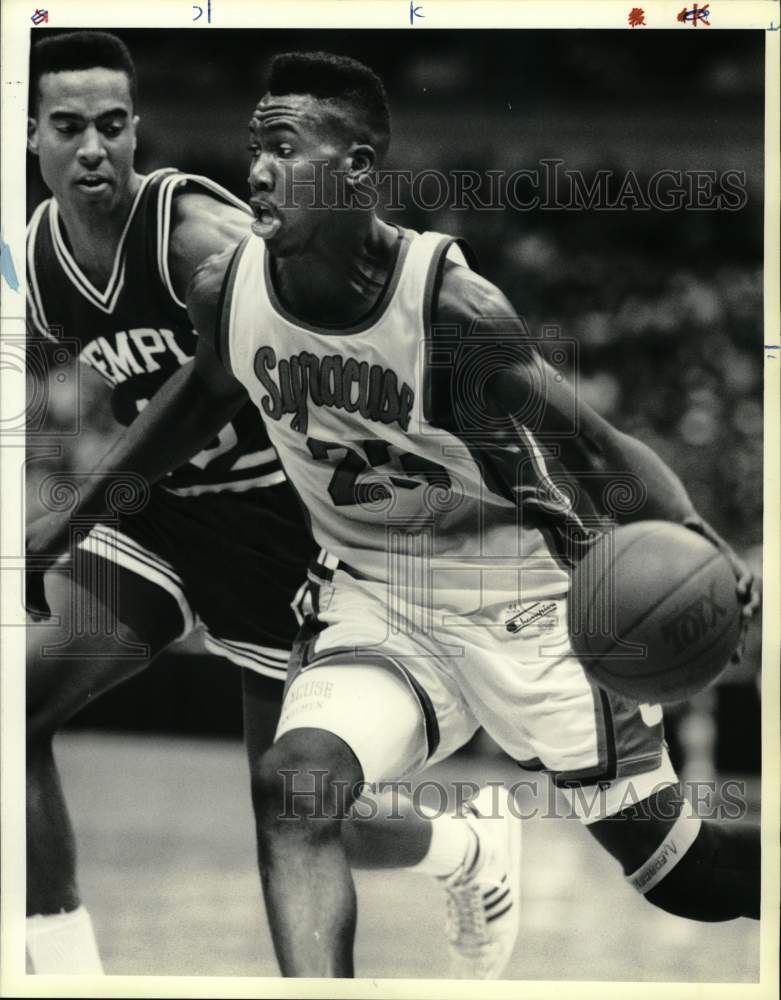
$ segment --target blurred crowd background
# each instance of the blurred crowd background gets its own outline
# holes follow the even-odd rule
[[[612,191],[630,169],[643,186],[656,171],[743,171],[747,199],[740,209],[616,210],[424,211],[409,204],[385,215],[392,222],[464,235],[476,250],[483,272],[504,290],[533,333],[552,323],[577,344],[579,386],[586,399],[612,422],[651,444],[683,478],[699,510],[761,574],[762,508],[762,341],[764,38],[762,32],[694,31],[684,27],[673,31],[260,31],[119,31],[136,59],[139,81],[139,170],[171,165],[210,176],[241,196],[246,195],[246,127],[271,55],[279,51],[320,49],[351,55],[373,66],[384,78],[394,114],[390,169],[495,170],[540,169],[541,158],[562,159],[562,170],[580,170],[588,183],[599,169],[613,172]],[[758,669],[760,625],[751,632],[743,666],[700,700],[700,715],[688,711],[672,738],[716,741],[708,725],[718,720],[720,767],[749,772],[759,767]],[[78,392],[89,427],[67,445],[64,465],[79,470],[90,466],[115,432],[102,388],[85,372]],[[59,412],[71,413],[74,401],[53,388],[49,398],[48,423],[55,434]],[[29,160],[28,211],[46,195],[34,159]],[[40,461],[28,487],[30,510],[35,510],[35,482],[50,467]],[[133,696],[126,692],[115,722],[126,719]],[[215,711],[214,690],[204,700]],[[214,678],[204,667],[203,684]]]

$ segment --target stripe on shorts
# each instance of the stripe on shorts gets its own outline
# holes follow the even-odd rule
[[[316,559],[312,560],[309,565],[307,571],[308,578],[314,583],[328,582],[332,581],[335,571],[339,566],[339,559],[321,548]]]
[[[225,657],[241,667],[245,667],[261,674],[284,682],[286,676],[289,651],[271,647],[265,647],[245,642],[214,637],[206,628],[204,634],[205,646],[213,653]]]
[[[308,579],[313,583],[331,582],[337,569],[342,571],[356,579],[363,580],[368,579],[364,574],[342,561],[336,556],[321,548],[318,556],[309,563],[307,571]]]
[[[160,485],[168,492],[178,496],[187,497],[197,496],[209,493],[232,492],[245,492],[252,489],[273,486],[285,482],[286,478],[285,473],[279,469],[251,479],[237,480],[221,483],[212,483],[200,484],[188,487],[168,487],[163,484]]]
[[[80,544],[80,548],[96,556],[110,561],[158,586],[174,598],[181,612],[183,621],[183,629],[178,639],[183,638],[191,632],[195,625],[195,616],[186,596],[183,582],[172,566],[154,553],[146,549],[133,539],[123,534],[113,527],[105,525],[96,525]]]
[[[309,581],[305,580],[298,589],[293,599],[290,604],[291,609],[299,626],[303,625],[305,616],[304,607],[304,602],[309,586]]]
[[[272,462],[277,460],[277,455],[274,447],[265,449],[242,455],[235,461],[231,467],[230,472],[239,471]]]

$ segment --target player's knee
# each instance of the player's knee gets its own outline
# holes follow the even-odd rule
[[[104,654],[98,645],[92,650],[85,646],[81,647],[79,659],[59,656],[53,651],[48,654],[42,644],[36,643],[32,649],[28,645],[26,675],[26,735],[28,748],[49,742],[62,726],[93,699],[118,683],[147,666],[150,659],[141,657],[136,661],[115,660]],[[48,636],[43,642],[52,642]]]
[[[125,628],[121,644],[110,645],[103,634],[72,628],[68,607],[59,574],[51,574],[56,583],[51,595],[52,611],[59,624],[28,625],[26,639],[26,731],[28,747],[44,744],[74,715],[101,694],[149,666],[156,651],[132,629]]]
[[[360,766],[349,748],[337,737],[327,731],[309,728],[291,730],[283,734],[271,748],[250,765],[253,803],[259,824],[266,832],[281,829],[303,833],[305,825],[315,830],[343,818],[347,814],[361,783]],[[293,819],[318,821],[318,823],[289,823]]]

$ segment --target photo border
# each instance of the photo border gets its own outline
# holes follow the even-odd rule
[[[0,675],[0,811],[2,818],[0,912],[0,995],[23,997],[429,997],[433,998],[516,997],[521,990],[528,1000],[558,996],[624,1000],[628,983],[508,980],[489,983],[391,979],[330,980],[229,977],[113,976],[102,977],[25,975],[24,951],[24,725],[23,496],[18,504],[3,503],[0,518],[0,653],[4,667]],[[781,351],[766,346],[781,344],[779,280],[779,154],[781,109],[779,99],[780,9],[772,0],[713,2],[710,31],[737,28],[765,31],[764,440],[764,595],[762,676],[762,807],[763,893],[758,983],[631,983],[634,1000],[665,995],[678,999],[736,997],[746,998],[778,996],[780,772],[779,727],[781,624],[773,610],[781,607],[779,528],[781,524]],[[290,0],[286,4],[263,5],[237,0],[212,0],[212,24],[192,23],[192,4],[184,0],[149,3],[116,2],[108,5],[76,0],[50,8],[47,27],[112,28],[166,27],[192,31],[249,28],[402,28],[431,31],[441,28],[538,28],[627,30],[627,2],[484,2],[480,0],[415,0],[421,17],[408,25],[413,8],[406,0]],[[15,195],[25,187],[25,148],[21,142],[3,142],[1,180],[3,254],[11,254],[19,286],[16,292],[0,278],[0,321],[13,330],[24,315],[25,255],[25,201]],[[32,4],[6,0],[2,7],[2,125],[4,138],[23,135],[25,126]],[[20,483],[25,443],[0,435],[0,483]],[[0,415],[4,423],[24,409],[24,375],[3,370]],[[682,3],[644,1],[648,30],[689,30],[674,19]]]

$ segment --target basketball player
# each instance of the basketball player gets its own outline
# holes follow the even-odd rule
[[[268,89],[250,120],[251,194],[256,238],[198,270],[187,299],[199,328],[208,329],[219,314],[222,363],[257,403],[290,479],[308,509],[315,537],[325,550],[304,643],[288,685],[275,745],[264,757],[261,834],[266,902],[283,973],[349,975],[353,900],[335,815],[328,834],[302,810],[298,825],[278,822],[284,768],[326,767],[333,780],[382,780],[409,774],[457,749],[481,723],[515,760],[540,764],[560,786],[605,785],[602,813],[585,817],[588,828],[650,902],[673,914],[709,921],[759,916],[759,831],[691,817],[663,744],[661,712],[594,689],[568,647],[564,557],[573,560],[586,535],[576,507],[551,485],[544,441],[556,438],[560,465],[595,511],[602,502],[593,474],[628,473],[645,485],[645,497],[631,517],[684,522],[723,548],[735,567],[738,595],[749,613],[755,603],[749,574],[729,548],[699,519],[680,481],[648,447],[607,425],[531,352],[508,300],[489,282],[446,257],[451,239],[399,231],[377,218],[364,197],[389,144],[389,113],[381,80],[360,64],[324,54],[289,54],[273,60]],[[317,160],[328,163],[315,194],[333,204],[343,178],[348,208],[327,214],[289,196]],[[507,608],[541,601],[550,607],[542,622],[514,633],[504,628]],[[312,898],[303,873],[313,866],[344,879],[344,891]],[[315,676],[332,684],[332,700],[302,709],[297,694]],[[388,607],[416,627],[387,637]],[[424,738],[420,720],[436,717],[439,737]],[[421,627],[421,606],[433,611],[434,629]],[[621,809],[630,782],[639,807]],[[425,481],[450,494],[426,500]],[[350,708],[362,696],[361,718]]]
[[[663,742],[660,708],[636,705],[591,686],[568,646],[564,558],[574,561],[585,537],[578,508],[550,486],[551,435],[557,440],[558,467],[580,490],[580,507],[599,512],[605,473],[629,474],[644,485],[645,495],[630,519],[657,518],[686,523],[722,547],[735,568],[738,594],[749,614],[755,603],[749,574],[728,547],[699,519],[680,481],[650,449],[599,419],[531,350],[503,293],[462,264],[447,259],[450,238],[402,231],[381,221],[371,209],[371,178],[389,147],[389,113],[382,83],[370,70],[354,61],[323,54],[288,54],[273,60],[268,89],[250,120],[250,180],[255,238],[198,269],[187,298],[198,329],[221,328],[217,348],[225,368],[259,406],[288,476],[305,504],[321,554],[316,588],[273,745],[261,763],[261,852],[267,908],[282,972],[291,975],[350,975],[354,898],[338,828],[344,812],[327,786],[320,804],[331,811],[331,825],[312,821],[314,806],[302,802],[297,823],[281,823],[285,768],[325,768],[332,782],[376,781],[408,775],[460,747],[481,723],[514,759],[543,767],[561,787],[602,786],[601,808],[583,816],[591,833],[621,864],[629,881],[653,904],[675,915],[709,921],[759,916],[759,829],[698,819],[687,808]],[[510,633],[504,626],[508,608],[539,601],[550,607],[536,626]],[[303,694],[315,677],[332,687],[327,705]],[[226,376],[220,374],[207,405],[214,405]],[[407,626],[388,633],[389,614]]]
[[[211,255],[233,247],[248,234],[251,216],[246,206],[214,182],[166,168],[141,177],[134,169],[137,118],[135,67],[122,41],[106,33],[76,32],[44,40],[33,49],[29,145],[54,196],[36,209],[28,230],[29,317],[34,331],[43,338],[78,338],[79,356],[108,382],[115,416],[128,427],[117,455],[119,478],[84,477],[79,506],[82,536],[68,566],[46,570],[69,547],[70,515],[49,513],[28,528],[28,610],[43,619],[54,609],[62,625],[30,629],[28,655],[27,794],[28,954],[35,973],[96,973],[102,970],[89,916],[78,896],[74,839],[52,752],[52,737],[65,721],[96,696],[148,666],[162,650],[200,625],[209,650],[242,666],[245,735],[252,774],[272,736],[264,704],[281,700],[285,667],[297,623],[289,604],[305,576],[312,544],[258,411],[226,376],[230,399],[216,411],[182,410],[165,429],[166,439],[146,442],[137,417],[187,387],[198,338],[184,307],[185,290],[198,266]],[[505,828],[519,825],[510,817],[502,824],[488,823],[471,807],[463,821],[442,816],[431,821],[410,812],[404,823],[356,822],[345,838],[355,862],[409,867],[443,878],[453,916],[450,938],[458,974],[481,975],[472,953],[475,943],[459,918],[477,891],[496,890],[510,863]],[[120,482],[141,484],[135,510],[83,530],[105,511],[107,486]],[[508,959],[515,937],[517,914],[502,920],[502,963]],[[158,480],[164,471],[170,473],[147,497],[142,482]],[[109,598],[114,573],[117,605]],[[119,623],[118,636],[110,635],[114,617]]]
[[[731,550],[698,518],[681,483],[651,450],[598,418],[528,347],[521,324],[501,292],[458,259],[449,237],[399,230],[382,222],[371,208],[373,175],[390,143],[389,113],[382,82],[354,60],[317,53],[280,55],[272,64],[269,85],[252,118],[250,184],[255,236],[197,268],[186,299],[200,335],[193,366],[168,399],[155,398],[139,422],[164,440],[166,424],[197,407],[206,414],[250,395],[264,415],[272,442],[306,508],[321,552],[310,573],[316,580],[293,662],[276,739],[255,773],[264,892],[277,955],[284,975],[351,975],[356,901],[339,831],[348,806],[338,791],[415,773],[461,746],[482,723],[514,759],[547,772],[568,793],[591,833],[619,862],[630,881],[653,905],[683,917],[712,921],[759,915],[759,836],[757,830],[699,820],[687,807],[665,748],[659,706],[640,706],[591,686],[569,647],[566,626],[567,567],[588,543],[583,513],[599,513],[605,477],[631,474],[645,489],[632,518],[682,521],[720,546],[735,568],[737,593],[749,616],[755,604],[750,576]],[[326,770],[317,797],[291,802],[284,775]],[[539,601],[547,607],[544,617],[518,631],[505,628],[509,616]],[[577,506],[552,487],[552,471],[580,488]],[[487,894],[496,909],[474,919],[502,918],[502,891]],[[328,685],[329,700],[312,697],[313,684]],[[296,809],[297,822],[280,822],[286,807]],[[600,791],[593,809],[580,792]],[[171,460],[188,452],[181,437]],[[544,437],[557,445],[557,465]]]

